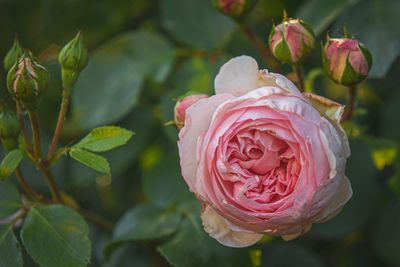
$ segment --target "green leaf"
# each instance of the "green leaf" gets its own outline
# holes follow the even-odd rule
[[[221,14],[213,8],[212,1],[193,1],[171,0],[162,0],[160,4],[161,12],[161,21],[164,27],[168,30],[170,34],[183,43],[193,47],[210,49],[219,48],[225,44],[228,41],[235,26],[235,23],[227,17]]]
[[[381,216],[377,217],[378,221],[373,233],[373,239],[376,250],[379,256],[388,263],[392,266],[400,266],[400,256],[399,252],[400,242],[400,202],[397,198],[397,200],[390,203],[383,209]]]
[[[23,158],[23,153],[20,149],[16,149],[9,152],[2,161],[0,165],[0,180],[3,180],[7,178],[18,166],[20,162]]]
[[[163,209],[151,204],[140,204],[127,212],[119,222],[114,231],[113,240],[118,241],[124,241],[148,239],[154,239],[166,236],[172,234],[177,228],[181,219],[179,214],[173,210]]]
[[[177,147],[175,146],[170,148],[169,153],[163,154],[159,151],[157,152],[158,160],[151,168],[144,170],[143,177],[143,191],[150,201],[162,207],[170,206],[172,204],[184,205],[191,201],[195,201],[195,197],[190,191],[183,178],[181,175]],[[154,158],[150,153],[150,160]]]
[[[12,225],[0,225],[0,266],[21,267],[23,266],[23,260],[19,244],[12,230]]]
[[[347,10],[333,26],[334,29],[341,29],[345,23],[348,26],[350,33],[354,33],[357,39],[364,43],[371,53],[373,60],[373,65],[369,75],[369,77],[379,78],[384,77],[392,64],[399,54],[400,52],[398,48],[400,45],[400,28],[397,21],[398,14],[398,10],[400,10],[400,1],[394,0],[387,0],[385,1],[361,1]]]
[[[103,127],[95,128],[86,136],[78,143],[72,147],[84,149],[94,152],[102,152],[110,150],[123,145],[127,143],[132,136],[134,132],[115,126],[105,126]]]
[[[45,205],[31,208],[26,218],[21,231],[21,239],[28,253],[40,266],[51,267],[75,267],[86,266],[90,262],[91,250],[91,244],[88,236],[89,232],[88,226],[83,218],[73,210],[63,205]]]
[[[169,72],[173,62],[174,56],[174,52],[173,48],[167,41],[157,34],[147,31],[140,31],[136,32],[130,32],[117,36],[98,48],[90,59],[88,66],[82,72],[73,91],[72,98],[72,112],[73,120],[83,129],[87,130],[100,125],[112,123],[124,117],[136,105],[139,93],[145,78],[149,76],[159,81],[164,80]]]
[[[296,266],[319,267],[324,267],[325,265],[323,261],[314,253],[308,249],[304,246],[297,245],[293,243],[282,243],[282,241],[277,243],[269,244],[263,249],[262,254],[262,260],[263,266],[274,267],[289,267]]]
[[[93,153],[88,151],[77,148],[72,148],[69,152],[69,154],[72,158],[86,166],[93,169],[106,174],[110,174],[110,168],[107,159],[102,156]]]
[[[238,250],[233,248],[226,247],[220,244],[205,233],[197,215],[190,215],[182,223],[179,231],[173,239],[157,248],[157,249],[168,261],[172,266],[179,267],[184,267],[189,266],[193,267],[208,266],[230,267],[235,266],[251,266],[249,254],[247,249]]]
[[[311,25],[316,35],[320,34],[333,22],[340,16],[342,12],[358,1],[359,0],[331,0],[327,1],[315,0],[308,0],[299,8],[297,13],[295,17],[298,17],[302,19],[310,25]]]
[[[8,182],[0,182],[0,219],[3,218],[7,217],[13,214],[23,207],[21,197],[18,191],[13,184],[12,184]]]

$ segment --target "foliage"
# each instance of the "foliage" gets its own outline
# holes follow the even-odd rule
[[[80,29],[89,53],[89,62],[71,89],[70,105],[62,131],[58,148],[47,163],[59,190],[60,200],[52,198],[45,181],[40,175],[42,166],[20,141],[20,148],[11,151],[1,150],[3,156],[0,168],[0,266],[116,266],[399,266],[400,136],[399,82],[400,24],[396,18],[400,3],[395,0],[319,0],[285,1],[259,0],[242,26],[215,10],[209,0],[134,0],[21,1],[3,0],[0,4],[0,59],[4,58],[17,35],[22,46],[31,49],[39,62],[48,69],[51,79],[38,111],[43,152],[51,143],[63,92],[60,65],[56,62],[59,51]],[[173,108],[177,97],[190,91],[212,94],[213,80],[220,66],[229,58],[246,53],[256,58],[261,66],[294,77],[290,67],[278,64],[260,52],[257,43],[267,47],[267,37],[273,21],[280,21],[283,8],[293,17],[299,17],[310,24],[316,33],[316,44],[324,42],[327,30],[333,36],[339,36],[344,22],[355,36],[370,49],[374,61],[369,79],[359,85],[353,120],[345,122],[344,126],[350,138],[352,154],[347,164],[347,174],[352,184],[354,196],[339,215],[329,222],[315,226],[307,235],[288,243],[276,238],[267,238],[250,248],[236,249],[224,247],[205,233],[199,218],[200,206],[181,177],[176,143],[178,132],[173,126],[165,126],[173,117]],[[346,88],[335,84],[321,74],[321,59],[317,48],[314,55],[304,61],[306,88],[339,102],[346,103]],[[6,88],[7,71],[0,69],[0,96],[14,109],[14,103]],[[36,193],[26,192],[20,182],[19,171]],[[251,29],[256,37],[252,40],[243,25]]]

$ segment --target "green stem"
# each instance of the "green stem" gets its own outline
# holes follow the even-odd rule
[[[60,139],[61,134],[64,121],[67,113],[69,102],[70,93],[70,89],[65,89],[65,87],[62,93],[62,97],[60,109],[58,117],[57,124],[55,130],[50,147],[48,152],[47,159],[50,162],[54,156],[55,153]]]
[[[54,177],[50,170],[48,170],[46,166],[42,163],[44,162],[36,162],[37,166],[39,169],[44,175],[52,196],[53,201],[57,203],[63,203],[61,195],[57,185]]]
[[[20,127],[21,129],[24,142],[27,149],[31,151],[32,149],[31,144],[29,139],[29,135],[26,127],[25,124],[23,110],[19,102],[17,100],[16,105],[16,110],[18,115]]]
[[[301,67],[297,65],[293,65],[292,67],[295,73],[296,73],[298,86],[300,91],[303,92],[304,92],[304,81],[303,72]]]
[[[356,86],[354,85],[352,85],[348,87],[348,98],[346,107],[343,115],[341,121],[346,121],[351,119],[353,115],[354,111],[355,102],[356,94]]]
[[[32,130],[32,134],[33,152],[35,161],[38,161],[38,163],[41,159],[41,147],[40,134],[40,130],[38,116],[36,111],[28,111],[28,113],[31,125]]]
[[[279,72],[280,68],[280,67],[275,60],[269,50],[264,44],[264,43],[258,36],[249,26],[242,24],[240,27],[242,31],[249,40],[254,47],[256,49],[267,65],[267,67],[278,72]]]
[[[27,195],[27,196],[33,200],[38,200],[40,201],[42,199],[40,195],[31,188],[24,177],[20,168],[21,167],[17,167],[17,168],[15,171],[17,178],[21,186]]]

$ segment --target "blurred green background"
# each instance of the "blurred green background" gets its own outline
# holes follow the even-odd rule
[[[318,37],[317,43],[324,42],[327,31],[333,36],[339,36],[344,23],[348,25],[349,31],[372,51],[374,61],[370,78],[359,86],[356,115],[353,122],[345,125],[351,143],[352,155],[348,162],[347,174],[353,186],[354,196],[338,216],[329,222],[315,226],[307,235],[287,243],[277,238],[266,238],[258,244],[246,249],[232,249],[223,247],[204,233],[198,215],[200,207],[181,178],[176,145],[177,129],[163,124],[173,119],[173,108],[177,97],[189,91],[213,94],[213,80],[220,66],[230,57],[246,54],[256,58],[262,68],[265,63],[236,23],[214,10],[209,0],[0,0],[0,58],[4,58],[16,35],[23,46],[32,50],[51,72],[51,86],[40,108],[42,128],[48,143],[56,120],[61,91],[60,70],[56,60],[59,49],[81,29],[91,56],[89,64],[82,74],[73,90],[71,106],[63,135],[63,141],[77,140],[95,126],[114,124],[133,130],[136,134],[128,145],[106,154],[112,166],[112,177],[101,175],[68,159],[63,159],[56,167],[55,174],[62,189],[76,199],[82,207],[99,214],[117,225],[112,229],[104,229],[91,225],[91,237],[93,244],[92,266],[122,267],[135,266],[281,266],[335,267],[340,266],[400,266],[400,158],[399,154],[400,132],[400,23],[398,19],[400,0],[259,0],[246,22],[265,43],[273,21],[279,22],[284,8],[291,17],[299,17],[310,23]],[[344,103],[347,89],[334,84],[321,74],[320,50],[318,45],[313,55],[305,62],[306,82],[317,93]],[[25,164],[23,168],[30,183],[46,192],[45,184],[31,165]],[[2,69],[0,73],[0,97],[12,101],[5,87],[6,72]],[[36,266],[26,255],[26,266]],[[289,73],[289,66],[282,66],[282,72]]]

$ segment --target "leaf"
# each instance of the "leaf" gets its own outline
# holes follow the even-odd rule
[[[217,266],[222,267],[227,266],[251,266],[249,254],[246,248],[239,250],[226,247],[220,244],[205,233],[201,224],[198,216],[189,215],[182,223],[179,231],[173,239],[157,248],[157,249],[168,261],[172,266],[179,267],[184,267],[189,266],[193,267],[202,266]]]
[[[172,204],[184,205],[191,201],[195,201],[194,195],[190,192],[188,187],[181,176],[177,148],[178,147],[174,146],[169,149],[168,154],[157,155],[160,156],[158,160],[149,170],[144,170],[143,177],[143,191],[150,201],[162,207],[170,206]]]
[[[105,126],[103,127],[95,128],[86,136],[78,143],[72,147],[84,149],[94,152],[102,152],[110,150],[123,145],[127,143],[132,136],[134,132],[119,127],[113,126]]]
[[[400,242],[400,202],[398,199],[394,201],[389,203],[383,210],[381,216],[378,216],[378,221],[373,232],[373,239],[374,245],[379,256],[388,263],[392,266],[400,266],[400,256],[399,252]]]
[[[23,153],[20,149],[16,149],[9,152],[2,161],[0,165],[0,180],[3,180],[9,177],[13,171],[17,168],[20,162],[23,158]]]
[[[102,156],[93,153],[88,151],[77,148],[72,148],[69,152],[69,154],[72,158],[86,166],[93,169],[106,174],[110,174],[110,168],[107,159]]]
[[[341,15],[344,10],[359,1],[357,0],[330,0],[326,1],[314,0],[308,0],[299,8],[295,17],[299,17],[311,25],[316,35],[320,35],[323,31]]]
[[[28,253],[40,266],[51,267],[75,267],[86,266],[90,262],[91,252],[91,244],[88,236],[89,232],[88,226],[84,219],[77,213],[73,210],[63,205],[45,205],[31,208],[26,218],[21,231],[21,239]]]
[[[161,22],[170,34],[183,43],[193,47],[211,49],[219,48],[227,42],[235,25],[235,23],[227,17],[221,14],[213,8],[212,1],[195,1],[173,0],[162,0],[160,4],[161,12]]]
[[[399,54],[400,52],[398,48],[400,45],[400,27],[397,22],[398,10],[400,10],[400,2],[396,0],[388,0],[384,1],[361,1],[347,10],[334,25],[334,29],[341,29],[344,23],[348,26],[350,33],[354,33],[355,37],[365,44],[372,54],[373,62],[372,68],[370,72],[369,77],[377,78],[384,77],[392,64]]]
[[[0,219],[3,218],[7,217],[13,214],[23,207],[21,197],[17,189],[11,183],[7,182],[0,182]]]
[[[21,267],[23,266],[23,260],[19,244],[12,230],[12,225],[0,225],[0,266]]]
[[[304,246],[297,245],[293,243],[282,243],[282,241],[277,243],[269,244],[263,249],[262,254],[262,260],[263,266],[274,267],[289,267],[296,266],[319,267],[324,267],[325,265],[323,261],[314,253],[308,249]]]
[[[151,204],[140,204],[127,212],[118,223],[114,231],[113,240],[118,241],[123,241],[147,239],[154,239],[166,236],[172,234],[176,229],[180,221],[180,215],[173,210],[163,209]]]
[[[136,32],[130,32],[117,36],[106,43],[96,50],[90,60],[88,65],[83,71],[77,82],[72,95],[72,112],[73,120],[83,129],[90,129],[99,125],[113,123],[125,116],[136,105],[138,96],[144,80],[148,75],[159,81],[164,80],[172,65],[174,57],[174,51],[172,46],[160,36],[154,33],[147,31],[138,31]]]

